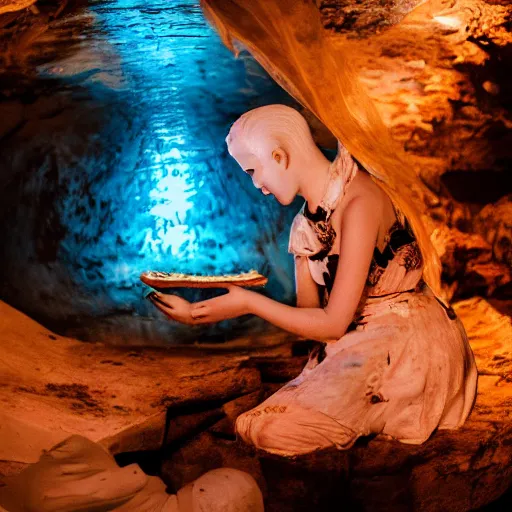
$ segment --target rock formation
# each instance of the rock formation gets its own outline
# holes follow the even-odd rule
[[[407,445],[379,437],[359,441],[350,451],[329,450],[290,460],[257,453],[235,440],[234,421],[239,414],[253,407],[285,382],[300,373],[310,347],[307,342],[273,338],[266,346],[207,353],[202,349],[128,350],[96,344],[86,344],[59,337],[1,302],[0,399],[2,406],[0,448],[0,482],[19,473],[30,462],[36,461],[41,451],[77,432],[111,449],[123,466],[136,462],[147,472],[160,474],[170,489],[178,490],[211,469],[229,467],[247,472],[253,476],[265,494],[267,511],[328,510],[335,499],[361,510],[398,511],[457,511],[478,508],[498,498],[512,483],[512,354],[510,346],[512,331],[509,302],[473,298],[456,303],[454,307],[466,327],[479,369],[479,391],[474,410],[461,430],[436,432],[424,445]]]
[[[512,66],[512,5],[508,1],[465,0],[354,2],[350,0],[318,0],[318,5],[326,28],[338,44],[348,47],[364,83],[393,135],[406,149],[411,163],[431,192],[424,200],[423,210],[431,218],[433,228],[442,232],[435,233],[440,251],[444,254],[445,277],[450,285],[450,294],[455,297],[467,297],[475,293],[510,295],[510,237],[512,142],[512,89],[510,85],[510,70]],[[461,258],[466,268],[460,273]]]
[[[470,419],[459,432],[436,432],[424,446],[408,446],[379,438],[365,440],[349,452],[330,452],[288,461],[253,453],[235,442],[233,420],[301,371],[309,344],[272,335],[268,345],[249,352],[247,339],[219,353],[105,347],[58,336],[6,305],[0,302],[0,476],[15,474],[39,457],[40,451],[76,432],[97,441],[126,462],[145,460],[150,453],[153,465],[175,491],[208,470],[227,465],[250,472],[265,491],[269,511],[325,510],[328,502],[339,501],[362,510],[390,510],[454,511],[478,508],[498,498],[512,483],[512,362],[510,308],[512,273],[512,193],[509,174],[512,163],[512,4],[506,0],[316,0],[325,28],[337,44],[347,46],[361,77],[391,133],[406,148],[411,164],[428,188],[421,207],[433,230],[433,239],[443,261],[445,286],[468,332],[480,372],[479,395]],[[44,32],[75,4],[71,1],[4,0],[0,2],[0,64],[11,69],[10,79],[29,66],[33,45],[44,44]],[[0,127],[0,139],[23,123],[23,116],[14,108],[9,111]],[[323,146],[333,146],[332,136],[312,118],[316,137]],[[16,80],[1,85],[2,93],[21,86]]]

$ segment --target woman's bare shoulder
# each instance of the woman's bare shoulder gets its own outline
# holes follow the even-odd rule
[[[372,211],[375,216],[378,223],[377,245],[381,247],[390,228],[396,221],[396,213],[392,201],[385,191],[366,173],[360,173],[360,178],[356,184],[357,185],[352,192],[352,195],[360,201],[366,202],[367,209]]]
[[[366,203],[377,215],[384,211],[388,199],[385,193],[373,180],[366,172],[359,172],[357,176],[352,183],[349,189],[344,202],[344,210],[351,202],[352,204],[356,201],[360,203]]]

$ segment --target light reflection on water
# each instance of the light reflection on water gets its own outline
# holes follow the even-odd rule
[[[141,2],[117,0],[92,2],[90,7],[63,19],[39,46],[41,53],[34,58],[40,77],[32,86],[45,104],[62,104],[62,111],[49,120],[34,119],[1,147],[14,177],[5,225],[16,226],[16,234],[3,251],[5,279],[0,287],[2,298],[56,329],[86,339],[120,339],[177,342],[204,332],[174,327],[141,298],[140,272],[149,269],[201,273],[239,272],[255,268],[269,275],[268,294],[289,302],[293,295],[291,259],[286,252],[288,226],[298,205],[285,210],[269,198],[263,198],[227,154],[224,139],[231,123],[247,109],[274,102],[292,102],[246,53],[236,61],[206,23],[196,2]],[[227,335],[235,325],[262,326],[253,321],[229,323],[208,329],[208,333]],[[69,39],[74,41],[73,51],[55,52],[49,62],[44,60],[52,44],[60,47]],[[11,276],[22,271],[30,280],[30,289],[22,288]],[[189,291],[188,298],[204,298],[204,292]],[[47,82],[52,87],[40,92]]]

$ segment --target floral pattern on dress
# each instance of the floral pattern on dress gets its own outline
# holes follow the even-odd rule
[[[400,220],[396,220],[389,230],[386,239],[386,244],[382,252],[376,247],[373,254],[367,281],[367,286],[372,287],[377,286],[387,267],[390,261],[394,260],[399,265],[405,267],[407,273],[416,270],[420,270],[423,265],[423,260],[418,243],[408,221],[404,218],[403,224]]]

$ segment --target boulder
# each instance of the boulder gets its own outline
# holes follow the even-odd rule
[[[504,197],[496,203],[485,206],[474,219],[474,226],[475,232],[480,234],[491,246],[493,255],[496,261],[504,263],[510,268],[512,267],[512,194]]]

